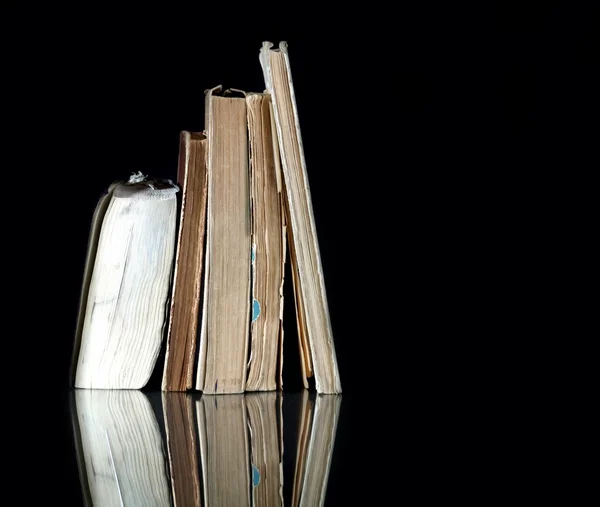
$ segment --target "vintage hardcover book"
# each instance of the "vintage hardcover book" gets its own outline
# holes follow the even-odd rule
[[[73,391],[71,405],[75,444],[81,483],[85,505],[90,507],[134,505],[161,507],[172,505],[168,477],[168,468],[163,451],[163,444],[160,429],[149,401],[145,394],[138,390],[113,390],[86,389]]]
[[[162,392],[162,401],[165,426],[173,502],[174,507],[188,506],[192,507],[201,506],[201,498],[199,472],[199,453],[197,443],[197,427],[194,415],[192,395],[181,392]]]
[[[241,393],[245,391],[250,323],[251,230],[247,118],[245,97],[217,96],[220,86],[206,93],[206,127],[208,142],[207,171],[208,175],[207,230],[205,262],[205,281],[202,325],[197,369],[196,388],[207,394]]]
[[[200,296],[203,268],[206,214],[207,184],[206,158],[207,154],[207,140],[205,134],[182,131],[180,135],[178,174],[178,183],[181,188],[181,198],[179,228],[173,278],[164,370],[161,389],[169,391],[184,391],[192,388],[195,364],[198,329]]]
[[[282,327],[284,269],[286,252],[285,223],[282,211],[282,191],[278,149],[272,114],[270,95],[263,93],[248,93],[246,97],[250,154],[250,175],[252,222],[252,319],[250,331],[250,354],[245,391],[271,391],[281,386],[283,326]]]
[[[203,396],[196,402],[198,430],[203,481],[204,505],[209,506],[218,505],[252,506],[250,483],[251,474],[248,441],[248,424],[245,399],[245,394],[231,394],[227,395]]]
[[[94,215],[86,262],[75,343],[76,355],[74,386],[78,388],[119,389],[138,389],[145,386],[155,366],[164,335],[177,227],[177,185],[168,180],[151,179],[137,172],[127,181],[113,183],[106,196],[101,199]]]
[[[272,98],[286,199],[287,210],[289,214],[288,232],[290,240],[290,258],[296,290],[296,304],[301,340],[307,339],[301,348],[301,355],[308,350],[304,358],[304,370],[308,376],[314,370],[315,386],[318,393],[341,393],[341,387],[321,260],[303,148],[287,44],[283,41],[276,50],[271,42],[264,42],[260,52],[260,61],[263,71],[266,87]]]
[[[251,487],[252,505],[270,507],[283,507],[283,448],[281,440],[282,432],[282,422],[278,408],[281,402],[279,393],[272,391],[246,394],[246,405],[248,412],[248,427],[250,439],[250,457],[252,469],[252,483]]]

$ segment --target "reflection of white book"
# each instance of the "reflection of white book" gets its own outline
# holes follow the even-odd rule
[[[114,506],[171,506],[167,467],[160,430],[148,399],[142,392],[135,390],[75,390],[73,420],[82,487],[87,504],[95,507]]]
[[[341,395],[317,395],[314,403],[305,390],[302,396],[298,433],[296,461],[292,498],[292,507],[312,507],[325,505],[327,484],[333,451],[341,401]]]
[[[247,507],[251,506],[250,487],[251,472],[248,445],[248,435],[245,396],[241,394],[203,396],[197,403],[197,416],[204,491],[204,505],[208,507],[224,506],[231,507],[242,506]]]

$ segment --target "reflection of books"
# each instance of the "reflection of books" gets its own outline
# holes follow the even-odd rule
[[[250,437],[250,453],[252,473],[252,503],[256,506],[283,506],[282,451],[280,441],[281,430],[278,421],[277,405],[280,398],[276,392],[268,392],[245,395],[248,414],[248,425]]]
[[[292,499],[292,507],[300,506],[304,507],[321,506],[325,504],[326,489],[335,440],[335,436],[341,401],[341,396],[323,395],[317,395],[314,406],[306,390],[302,396],[302,403],[299,420],[298,441]]]
[[[197,412],[204,487],[204,505],[282,506],[284,502],[283,491],[283,446],[281,440],[282,432],[278,393],[263,392],[241,395],[205,396],[197,402]],[[324,505],[342,395],[318,395],[314,398],[305,390],[300,398],[300,404],[297,441],[288,447],[297,451],[292,488],[292,505],[306,507]]]
[[[169,466],[173,497],[173,503],[175,507],[200,505],[200,486],[199,477],[196,426],[194,418],[192,400],[191,395],[180,392],[173,392],[169,393],[163,392],[162,396],[169,461]]]
[[[101,506],[171,506],[171,500],[169,490],[167,465],[163,451],[163,445],[159,427],[147,397],[138,390],[75,390],[73,419],[81,480],[86,505]]]
[[[197,402],[197,415],[204,487],[204,505],[209,506],[250,506],[250,474],[245,396],[241,394],[227,395],[204,396]]]
[[[279,392],[266,392],[198,397],[181,392],[162,392],[162,403],[166,440],[162,440],[156,417],[146,395],[138,390],[76,390],[73,396],[73,420],[82,488],[87,506],[213,506],[281,507],[289,504],[295,507],[324,505],[328,478],[341,400],[341,395],[311,395],[305,390],[298,399],[299,420],[288,421],[289,426],[299,425],[293,442],[283,442],[282,398]],[[290,477],[284,477],[283,457],[284,449],[297,459],[291,463]],[[289,484],[285,498],[292,491],[291,502],[284,501],[284,482]]]

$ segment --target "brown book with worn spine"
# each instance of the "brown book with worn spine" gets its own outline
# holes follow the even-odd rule
[[[207,172],[206,168],[207,146],[206,136],[202,133],[182,131],[180,137],[178,172],[178,182],[182,190],[177,248],[174,269],[165,359],[162,383],[162,389],[166,391],[184,391],[192,387],[195,363],[198,328],[200,295],[203,270],[203,260],[205,237],[207,190]]]

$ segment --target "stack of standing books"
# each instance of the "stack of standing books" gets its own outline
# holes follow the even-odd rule
[[[181,132],[177,183],[150,180],[142,174],[114,185],[96,209],[88,250],[74,357],[74,386],[85,388],[142,388],[156,365],[163,338],[166,342],[162,391],[199,390],[206,394],[225,394],[282,389],[283,347],[283,288],[286,259],[289,255],[298,333],[300,363],[305,389],[311,376],[319,393],[341,393],[340,382],[287,47],[282,41],[277,49],[265,41],[259,59],[266,84],[264,93],[221,89],[220,85],[205,92],[205,129],[201,132]]]

